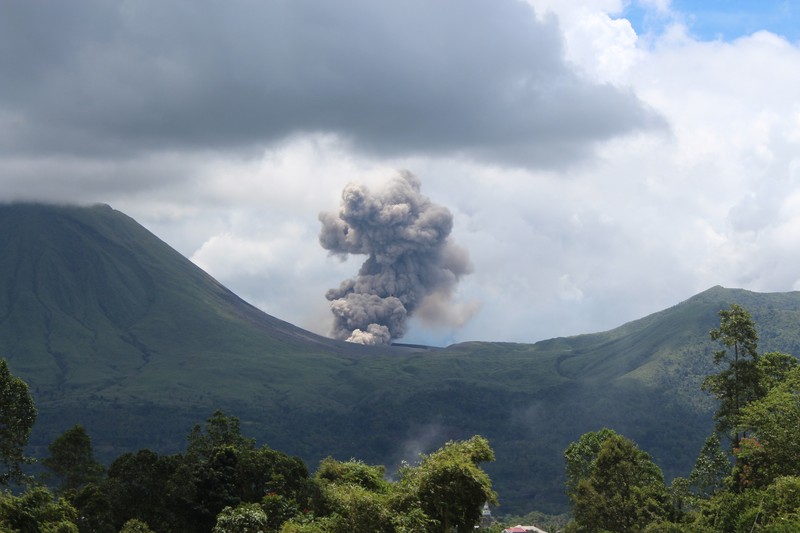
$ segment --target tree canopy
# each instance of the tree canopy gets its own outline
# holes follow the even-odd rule
[[[703,383],[702,388],[712,393],[720,403],[714,416],[717,423],[717,430],[721,432],[732,432],[733,442],[736,446],[741,435],[738,429],[738,420],[741,408],[762,394],[757,363],[759,358],[757,351],[758,337],[755,324],[749,312],[737,304],[732,304],[729,309],[719,311],[720,326],[710,331],[710,339],[721,342],[724,348],[714,353],[714,363],[719,365],[727,362],[727,366],[715,374],[708,376]]]
[[[447,533],[472,531],[481,519],[483,504],[499,502],[489,477],[480,464],[494,460],[494,452],[484,436],[446,443],[439,449],[400,466],[394,480],[387,478],[386,467],[357,460],[323,459],[312,477],[300,458],[288,456],[243,435],[237,418],[218,410],[203,424],[197,424],[187,437],[185,452],[164,456],[147,449],[118,456],[106,471],[94,459],[90,438],[83,426],[75,425],[53,441],[42,463],[58,486],[56,493],[43,486],[27,486],[21,494],[0,493],[0,527],[3,531],[92,532],[188,532],[341,533],[380,531],[384,533]],[[800,366],[793,356],[777,352],[757,354],[755,327],[746,310],[734,308],[721,314],[721,326],[711,334],[726,347],[715,354],[715,360],[729,364],[703,384],[719,397],[718,427],[726,428],[733,440],[732,459],[723,450],[719,433],[706,439],[689,478],[676,478],[667,488],[662,472],[649,455],[631,440],[608,428],[586,433],[564,449],[566,489],[572,508],[572,518],[566,532],[770,532],[800,530]],[[4,425],[16,412],[25,423],[18,423],[3,447],[6,482],[22,479],[23,449],[36,413],[26,383],[11,375],[5,361],[0,362]]]
[[[676,478],[667,489],[659,470],[646,454],[627,439],[608,429],[586,433],[565,449],[566,490],[572,504],[573,520],[566,529],[572,532],[640,531],[655,532],[727,532],[738,533],[800,531],[800,369],[796,357],[778,352],[758,354],[756,328],[750,314],[736,305],[720,312],[720,327],[711,331],[712,339],[720,341],[724,348],[714,354],[714,362],[728,365],[706,379],[702,388],[713,393],[720,402],[715,416],[718,431],[732,440],[731,457],[723,451],[719,434],[715,433],[708,438],[699,453],[693,470],[688,478]]]
[[[670,516],[669,499],[661,471],[646,452],[642,451],[630,440],[610,430],[603,431],[584,435],[575,446],[570,446],[565,454],[571,478],[568,482],[571,488],[569,493],[573,512],[573,520],[568,529],[574,532],[592,532],[611,531],[623,533],[641,531],[650,523],[666,520]],[[592,455],[592,449],[598,450]],[[577,455],[580,461],[575,461]]]
[[[48,446],[49,455],[40,462],[48,470],[50,475],[59,481],[58,487],[61,492],[69,490],[76,490],[91,482],[95,482],[99,480],[104,469],[102,465],[96,461],[89,436],[82,425],[76,425],[66,431]]]
[[[37,412],[27,384],[23,380],[12,375],[5,359],[0,359],[0,467],[0,486],[21,481],[22,477],[21,466],[28,461],[24,454],[24,449],[29,439],[32,428],[37,416]]]

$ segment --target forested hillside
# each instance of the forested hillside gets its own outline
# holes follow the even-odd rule
[[[716,369],[703,380],[702,388],[715,398],[715,428],[699,451],[693,468],[689,474],[666,483],[661,471],[650,455],[629,439],[608,428],[585,434],[565,450],[567,492],[571,501],[572,519],[565,529],[569,533],[592,531],[673,531],[750,533],[758,531],[787,532],[800,529],[800,373],[800,364],[795,356],[777,351],[763,352],[759,350],[759,336],[750,313],[738,304],[720,311],[720,325],[708,333],[719,345],[713,356]]]
[[[69,429],[50,444],[38,480],[51,485],[45,488],[24,472],[25,457],[23,451],[37,414],[28,386],[9,371],[6,361],[0,359],[0,466],[0,486],[26,485],[18,494],[0,493],[0,527],[5,531],[57,531],[63,533],[153,533],[344,533],[378,531],[386,533],[436,533],[481,531],[496,533],[517,521],[545,523],[550,530],[571,533],[610,531],[622,533],[687,531],[701,533],[721,531],[739,533],[796,531],[800,526],[800,362],[788,353],[758,351],[759,338],[751,314],[736,303],[720,313],[720,326],[708,332],[720,345],[713,355],[715,369],[701,384],[715,398],[715,429],[705,441],[688,476],[667,480],[652,456],[628,438],[609,428],[587,432],[564,449],[565,489],[572,513],[558,517],[532,513],[521,519],[507,516],[500,521],[484,513],[485,505],[499,503],[491,481],[480,465],[494,460],[494,452],[483,436],[445,443],[440,449],[404,464],[388,480],[386,467],[357,460],[323,459],[312,476],[302,461],[243,436],[238,419],[219,411],[188,434],[185,452],[162,456],[148,449],[120,455],[107,470],[95,460],[90,437],[79,424]]]
[[[148,447],[161,455],[180,452],[193,425],[218,408],[240,419],[243,433],[276,450],[302,458],[312,470],[327,454],[343,461],[354,457],[390,468],[453,440],[465,440],[477,434],[487,437],[497,460],[487,465],[504,513],[566,511],[562,451],[584,433],[611,427],[651,453],[668,478],[687,474],[712,427],[713,402],[699,387],[713,367],[714,343],[707,334],[718,322],[718,312],[736,302],[750,309],[757,324],[763,350],[799,351],[800,293],[762,294],[716,287],[666,310],[606,332],[527,344],[476,342],[441,348],[407,347],[369,348],[319,337],[266,314],[247,304],[130,218],[106,206],[84,208],[19,204],[0,206],[0,241],[6,254],[0,264],[0,346],[12,372],[28,382],[40,412],[31,439],[31,454],[45,456],[49,444],[66,430],[80,423],[91,437],[98,457],[105,464],[124,453]]]

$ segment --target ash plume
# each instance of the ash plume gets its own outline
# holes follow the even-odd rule
[[[347,184],[342,193],[342,202],[338,213],[321,213],[319,217],[322,224],[319,243],[332,254],[345,258],[349,253],[368,256],[357,275],[325,293],[335,320],[332,333],[335,338],[363,344],[387,344],[405,334],[407,319],[419,308],[424,309],[423,318],[432,324],[452,322],[455,315],[465,321],[464,313],[452,313],[443,302],[449,302],[459,278],[470,272],[471,268],[467,252],[450,241],[453,219],[448,209],[433,203],[420,192],[420,180],[409,171],[400,171],[384,188],[374,191],[359,183]]]

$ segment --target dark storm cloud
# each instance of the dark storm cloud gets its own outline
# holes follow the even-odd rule
[[[517,0],[399,1],[348,0],[337,2],[302,0],[258,2],[237,0],[223,2],[162,0],[119,2],[78,0],[69,2],[4,2],[0,26],[0,68],[4,84],[0,99],[0,151],[10,153],[94,155],[133,154],[153,150],[246,148],[308,132],[336,133],[360,151],[381,155],[458,154],[496,162],[538,166],[558,165],[586,154],[594,142],[659,123],[659,119],[631,93],[579,79],[564,63],[560,33],[555,18],[541,23],[527,5]]]
[[[320,244],[333,254],[345,257],[351,254],[368,256],[357,276],[342,282],[339,288],[329,290],[325,297],[331,301],[331,310],[334,316],[333,334],[336,338],[364,344],[385,344],[404,335],[407,320],[427,297],[449,300],[459,278],[470,271],[468,254],[449,240],[453,222],[451,213],[445,208],[433,203],[421,193],[419,180],[410,172],[402,171],[381,190],[371,190],[361,184],[351,183],[344,188],[339,213],[323,213],[319,216],[323,226],[320,235]],[[437,305],[427,309],[430,314],[435,309],[446,312],[444,306]],[[436,316],[427,317],[435,322]]]

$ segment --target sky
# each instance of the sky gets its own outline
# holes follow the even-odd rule
[[[336,213],[350,182],[373,191],[407,171],[417,177],[423,197],[452,214],[451,242],[467,253],[470,267],[448,295],[452,320],[432,321],[412,316],[403,342],[443,345],[470,340],[526,342],[605,330],[671,306],[715,285],[775,293],[800,288],[800,1],[584,0],[339,0],[204,1],[174,0],[36,2],[0,0],[0,202],[106,203],[132,217],[250,303],[268,313],[321,334],[329,334],[333,320],[325,293],[356,274],[365,257],[332,255],[320,245],[320,213]]]

